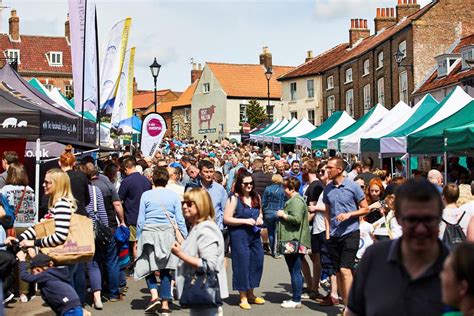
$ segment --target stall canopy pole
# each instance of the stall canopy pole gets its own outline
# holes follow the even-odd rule
[[[448,155],[445,149],[444,154],[444,184],[446,185],[448,182]]]
[[[39,138],[36,140],[35,161],[35,192],[34,190],[35,198],[35,202],[36,216],[35,221],[38,222],[39,206],[39,201],[40,181],[40,162],[41,164],[40,157],[41,153],[40,148],[41,141]]]

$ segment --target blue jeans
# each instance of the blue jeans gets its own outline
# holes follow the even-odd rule
[[[69,266],[69,277],[71,286],[74,288],[79,297],[81,304],[83,305],[85,304],[86,282],[84,266],[84,263],[78,263],[70,265]]]
[[[119,298],[120,296],[118,285],[119,283],[119,275],[118,256],[117,249],[114,238],[106,248],[96,247],[96,251],[92,260],[86,264],[89,274],[90,283],[92,292],[98,291],[102,291],[102,276],[107,279],[107,285],[110,298]],[[101,268],[105,268],[104,274],[101,274]]]
[[[170,301],[172,300],[171,287],[171,280],[172,278],[170,273],[170,269],[161,269],[163,270],[159,270],[160,274],[160,280],[161,282],[159,288],[158,287],[157,281],[154,272],[150,273],[146,278],[146,282],[149,289],[154,289],[158,290],[159,290],[159,296],[162,300],[166,300]]]
[[[81,306],[77,306],[77,307],[72,308],[66,311],[63,315],[64,316],[83,316],[83,310]]]
[[[285,260],[287,264],[291,279],[292,295],[292,301],[297,302],[301,302],[301,298],[303,287],[303,278],[301,270],[303,256],[305,255],[301,254],[293,254],[289,255],[285,255]]]
[[[276,231],[276,227],[278,222],[278,218],[276,214],[276,211],[273,211],[265,213],[264,217],[264,221],[265,225],[267,228],[271,252],[274,257],[276,254],[275,247]]]

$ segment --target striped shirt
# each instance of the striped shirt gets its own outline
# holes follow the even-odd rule
[[[106,211],[103,197],[102,192],[97,186],[89,185],[88,184],[88,188],[91,199],[90,203],[86,206],[86,210],[94,225],[97,218],[106,226],[109,227],[108,217]],[[93,187],[95,187],[96,198],[97,210],[97,214],[95,214],[94,207],[94,191]]]
[[[29,228],[23,233],[20,235],[19,240],[27,239],[28,240],[35,240],[35,246],[42,247],[54,247],[62,244],[66,241],[69,231],[70,222],[73,211],[71,204],[66,198],[62,198],[56,202],[52,209],[48,210],[54,220],[55,224],[55,232],[52,234],[40,239],[36,240],[36,233],[33,226]]]

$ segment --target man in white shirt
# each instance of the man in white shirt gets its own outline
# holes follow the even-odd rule
[[[184,186],[178,184],[177,182],[178,178],[178,175],[175,167],[167,167],[167,168],[169,175],[169,179],[166,188],[176,193],[180,196],[181,200],[183,200],[183,197],[185,189]]]

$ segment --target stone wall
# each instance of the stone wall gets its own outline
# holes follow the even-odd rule
[[[172,111],[172,127],[173,135],[178,138],[182,139],[186,138],[187,139],[191,138],[191,106],[180,108],[174,108]]]

